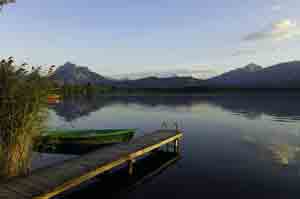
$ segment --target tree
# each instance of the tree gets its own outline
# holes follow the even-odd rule
[[[17,1],[13,0],[0,0],[0,9],[5,5],[10,3],[14,3]]]

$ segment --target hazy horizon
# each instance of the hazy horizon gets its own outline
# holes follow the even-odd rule
[[[100,74],[112,76],[123,74],[131,74],[161,71],[204,71],[217,74],[244,66],[251,62],[267,67],[278,63],[300,59],[297,54],[300,48],[297,44],[300,37],[299,15],[300,2],[295,0],[272,0],[262,1],[256,0],[243,2],[236,0],[223,1],[169,0],[139,1],[135,0],[121,1],[113,0],[108,2],[91,0],[87,3],[60,1],[56,0],[44,2],[36,0],[27,0],[6,6],[0,16],[1,24],[0,28],[2,39],[0,53],[0,58],[13,56],[20,62],[25,61],[32,64],[41,65],[61,65],[68,61],[87,67]]]

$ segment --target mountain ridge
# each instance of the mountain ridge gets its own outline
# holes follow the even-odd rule
[[[208,86],[217,87],[222,87],[226,88],[226,87],[249,88],[293,88],[300,87],[300,61],[292,61],[290,62],[285,62],[281,63],[268,67],[263,68],[256,66],[254,71],[245,70],[245,68],[233,70],[222,74],[216,77],[210,79],[206,82]]]
[[[197,87],[220,88],[300,88],[300,61],[292,61],[290,62],[284,62],[268,67],[263,67],[254,63],[251,63],[243,67],[232,70],[206,80],[197,79],[191,76],[187,77],[169,76],[171,77],[156,77],[152,76],[134,80],[118,80],[102,76],[92,71],[87,67],[80,66],[67,62],[56,70],[51,78],[60,84],[73,84],[77,85],[88,84],[101,84],[119,87],[132,88],[174,88]]]

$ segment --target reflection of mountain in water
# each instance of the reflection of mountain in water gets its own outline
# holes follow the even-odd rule
[[[145,109],[145,112],[158,107],[160,111],[176,111],[179,115],[181,111],[186,112],[192,111],[200,114],[206,114],[197,107],[208,106],[222,108],[224,111],[251,119],[256,119],[264,115],[270,116],[272,120],[288,122],[300,121],[300,106],[298,105],[300,100],[300,94],[284,92],[276,93],[258,93],[254,94],[249,93],[197,96],[106,96],[98,97],[66,99],[61,103],[52,107],[58,115],[65,118],[65,120],[70,121],[75,120],[81,117],[87,116],[92,112],[98,111],[104,107],[119,105],[125,106],[132,105],[134,109],[136,104],[140,108]],[[243,143],[250,143],[252,147],[258,149],[259,153],[264,154],[282,165],[290,164],[300,158],[300,136],[296,134],[287,132],[283,132],[279,131],[251,132],[246,132],[242,136]]]
[[[194,107],[206,104],[221,108],[232,113],[244,116],[250,119],[258,118],[263,115],[274,116],[274,120],[295,121],[300,120],[300,106],[298,105],[300,100],[300,94],[284,92],[277,93],[273,93],[247,94],[246,93],[236,94],[213,95],[201,96],[114,96],[92,97],[86,98],[82,97],[76,98],[66,99],[60,104],[53,106],[53,108],[58,115],[65,118],[66,121],[72,121],[81,117],[87,116],[92,112],[94,112],[106,106],[110,106],[115,104],[130,105],[140,105],[141,107],[150,108],[160,107],[161,110],[167,109],[168,110],[192,110]]]
[[[101,109],[101,108],[105,106],[99,98],[95,97],[77,97],[75,98],[70,98],[64,99],[61,103],[51,106],[51,108],[55,111],[58,116],[63,117],[66,121],[70,122],[79,118],[87,116],[91,113]]]
[[[254,119],[263,115],[273,116],[277,120],[283,120],[287,121],[296,120],[300,120],[300,107],[299,105],[300,95],[296,93],[280,92],[282,93],[274,93],[256,94],[222,95],[224,96],[215,97],[209,100],[209,103],[214,105],[219,106],[228,111]]]
[[[60,103],[50,107],[55,111],[57,115],[64,118],[65,120],[70,122],[79,118],[89,116],[90,113],[98,111],[102,108],[117,104],[126,105],[134,105],[132,104],[140,105],[146,108],[153,108],[158,106],[162,106],[166,108],[187,107],[192,107],[196,104],[200,103],[193,97],[182,96],[178,97],[156,96],[103,96],[99,97],[93,96],[95,97],[85,97],[69,98],[65,99]]]

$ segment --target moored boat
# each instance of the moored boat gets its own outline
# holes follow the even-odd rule
[[[110,129],[98,130],[94,129],[96,130],[55,130],[47,131],[42,134],[42,140],[48,141],[54,143],[60,143],[64,142],[73,143],[97,144],[112,143],[125,142],[130,140],[133,136],[135,132],[135,129]]]
[[[52,94],[50,95],[48,95],[48,104],[55,104],[60,103],[61,99],[60,95]]]
[[[49,130],[43,133],[42,134],[39,141],[37,145],[37,151],[42,152],[67,153],[83,153],[97,148],[103,145],[121,143],[130,141],[133,137],[135,133],[136,129],[107,129],[101,130],[93,129],[95,130]]]

